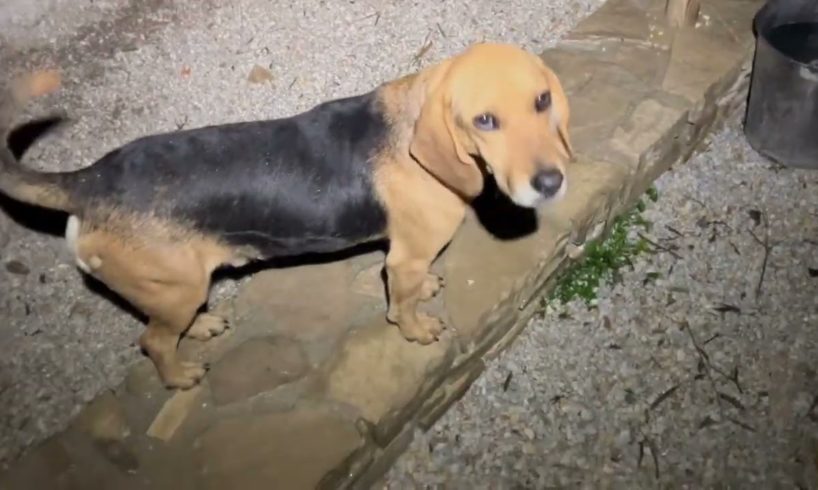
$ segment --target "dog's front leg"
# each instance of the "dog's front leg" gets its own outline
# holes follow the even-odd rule
[[[441,250],[451,239],[464,216],[464,209],[452,206],[449,212],[442,212],[446,208],[439,208],[425,219],[398,221],[392,227],[389,251],[386,257],[386,266],[389,303],[387,318],[390,322],[397,324],[402,334],[407,340],[416,341],[421,344],[429,344],[437,340],[444,328],[440,319],[418,311],[418,304],[436,295],[443,285],[443,279],[429,271],[430,266]]]
[[[443,331],[443,325],[439,319],[417,311],[418,304],[421,300],[430,298],[440,286],[440,278],[429,273],[429,268],[434,257],[420,257],[413,253],[407,248],[405,243],[393,241],[386,259],[387,280],[389,293],[389,305],[387,316],[389,321],[397,324],[402,334],[407,340],[416,341],[421,344],[429,344],[435,341]]]

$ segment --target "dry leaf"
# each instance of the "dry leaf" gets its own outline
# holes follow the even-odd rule
[[[30,84],[30,88],[29,90],[32,96],[36,97],[47,94],[56,90],[61,86],[61,77],[59,72],[55,70],[42,70],[32,74],[29,79]]]
[[[274,77],[271,71],[257,64],[252,68],[248,77],[248,81],[251,83],[255,83],[257,84],[272,81]]]

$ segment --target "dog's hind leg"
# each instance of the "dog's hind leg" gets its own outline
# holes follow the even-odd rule
[[[152,302],[148,307],[149,322],[146,330],[140,338],[140,345],[147,353],[155,365],[164,384],[169,387],[186,389],[196,385],[206,373],[205,364],[178,360],[177,347],[181,335],[191,324],[199,307],[206,301],[208,282],[203,282],[181,281],[173,284],[165,284],[155,293],[162,298]]]
[[[149,317],[147,328],[140,338],[140,344],[154,363],[162,380],[169,388],[190,388],[199,382],[206,372],[204,364],[180,361],[177,356],[177,347],[180,337],[193,324],[197,310],[207,301],[211,272],[229,258],[229,251],[205,240],[185,240],[172,243],[158,241],[151,243],[143,238],[136,242],[100,231],[94,231],[76,238],[77,261],[88,266],[90,273]]]

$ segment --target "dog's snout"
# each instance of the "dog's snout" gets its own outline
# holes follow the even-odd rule
[[[533,188],[545,198],[550,198],[557,194],[562,186],[564,178],[562,173],[556,169],[548,169],[538,172],[533,178],[531,184]]]

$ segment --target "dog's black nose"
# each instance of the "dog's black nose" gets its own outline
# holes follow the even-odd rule
[[[531,183],[532,187],[543,196],[546,198],[552,198],[560,189],[563,182],[563,175],[558,169],[549,169],[541,171],[534,176]]]

